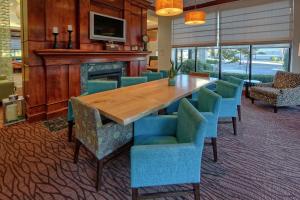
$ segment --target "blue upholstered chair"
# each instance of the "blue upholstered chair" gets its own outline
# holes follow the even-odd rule
[[[189,100],[197,109],[206,119],[208,123],[207,124],[206,138],[211,138],[213,149],[214,160],[216,163],[217,159],[217,130],[219,114],[222,97],[214,92],[204,87],[202,87],[199,91],[200,96],[199,94],[197,101],[193,99]]]
[[[222,96],[221,105],[220,107],[219,118],[224,118],[231,117],[233,126],[234,134],[235,136],[237,133],[236,121],[237,113],[237,107],[239,96],[239,87],[236,85],[222,80],[218,80],[216,83],[216,90],[215,92],[221,96]]]
[[[237,109],[238,113],[239,121],[241,121],[241,101],[242,95],[244,84],[244,80],[231,76],[229,76],[227,81],[238,86],[239,89],[238,94],[237,105]]]
[[[134,145],[131,149],[131,177],[132,197],[134,200],[138,199],[138,189],[144,187],[177,184],[183,184],[192,183],[194,187],[194,192],[196,199],[199,199],[199,187],[201,171],[201,161],[207,121],[187,99],[183,99],[180,103],[178,115],[162,116],[150,116],[142,119],[135,122],[134,127],[135,132],[134,141]]]
[[[158,71],[162,74],[162,78],[167,78],[169,73],[169,70],[162,70]]]
[[[117,87],[117,81],[113,81],[97,80],[90,80],[92,81],[88,81],[87,86],[87,90],[88,94],[92,94],[109,90],[116,89]]]
[[[95,80],[91,81],[88,81],[87,86],[87,92],[81,95],[86,95],[104,91],[115,89],[117,88],[117,81],[106,81]],[[72,140],[72,132],[74,123],[74,119],[72,105],[70,100],[69,99],[68,106],[67,120],[68,122],[68,141],[71,142]]]
[[[124,87],[134,85],[143,83],[147,82],[147,77],[121,77],[121,87]]]
[[[141,76],[146,76],[148,80],[148,81],[152,81],[161,79],[163,78],[163,74],[159,72],[143,72],[142,71]]]
[[[112,153],[128,144],[132,141],[133,130],[131,125],[124,126],[111,122],[107,124],[103,125],[101,119],[100,115],[98,110],[92,107],[86,105],[76,98],[72,96],[71,100],[74,113],[75,125],[75,134],[76,142],[74,154],[74,163],[77,163],[79,154],[80,146],[83,144],[97,159],[97,168],[96,185],[96,189],[99,190],[100,188],[100,182],[102,174],[103,164],[103,160]]]

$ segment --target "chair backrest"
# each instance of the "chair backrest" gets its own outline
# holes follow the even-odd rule
[[[218,116],[222,97],[214,92],[204,87],[202,87],[199,91],[197,108],[199,112],[210,112]]]
[[[158,72],[142,72],[141,76],[142,74],[142,76],[146,76],[148,80],[148,81],[152,81],[162,79],[163,77],[162,73]]]
[[[182,99],[180,102],[177,117],[178,115],[176,136],[179,143],[193,143],[197,145],[198,146],[203,145],[203,141],[206,133],[206,127],[207,121],[190,102],[186,99]]]
[[[217,80],[219,81],[216,81],[216,92],[224,98],[238,98],[239,91],[239,87],[235,84],[230,83],[226,81],[221,80]]]
[[[98,138],[99,130],[102,126],[102,123],[100,115],[98,110],[83,103],[75,97],[72,97],[71,100],[74,115],[75,123],[75,137],[83,143],[91,152],[96,153],[98,149]]]
[[[206,78],[209,78],[210,77],[210,73],[208,72],[190,72],[189,75],[194,76]]]
[[[97,80],[90,80],[89,82],[88,80],[87,86],[87,90],[88,94],[92,94],[94,93],[101,92],[109,90],[116,89],[117,87],[117,81],[113,81]]]
[[[238,104],[242,103],[241,102],[241,98],[243,90],[244,84],[244,80],[231,76],[229,76],[227,81],[238,86],[239,88],[238,95],[239,99],[238,100]]]
[[[167,78],[169,74],[169,70],[162,70],[158,71],[162,74],[162,78]]]
[[[143,83],[147,82],[147,77],[121,77],[121,87],[124,87],[134,85]]]
[[[97,80],[90,80],[92,81],[88,81],[87,86],[87,92],[80,95],[81,96],[82,96],[99,92],[107,91],[108,90],[116,89],[117,87],[117,81],[113,81]],[[73,121],[74,119],[74,117],[72,105],[71,101],[69,100],[68,104],[68,108],[67,119],[69,121]]]
[[[280,71],[278,71],[275,76],[274,79],[274,84],[273,84],[275,88],[281,89],[288,88],[294,88],[300,86],[300,75],[299,73],[295,73]]]

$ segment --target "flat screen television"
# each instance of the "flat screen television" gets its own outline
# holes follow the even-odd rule
[[[105,15],[94,12],[90,12],[90,39],[97,40],[109,41],[124,42],[126,41],[126,21],[123,19],[118,18]]]

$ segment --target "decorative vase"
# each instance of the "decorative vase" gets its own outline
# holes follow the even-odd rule
[[[173,78],[169,78],[168,81],[168,85],[171,86],[175,86],[176,84],[176,80],[174,76]]]

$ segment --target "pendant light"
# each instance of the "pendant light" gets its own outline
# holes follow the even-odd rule
[[[205,24],[206,22],[206,13],[203,11],[192,10],[192,11],[187,12],[185,15],[185,24],[188,25],[198,25]],[[195,10],[196,8],[196,0],[195,1]]]
[[[156,14],[160,16],[173,16],[181,14],[183,11],[183,0],[156,0]]]

